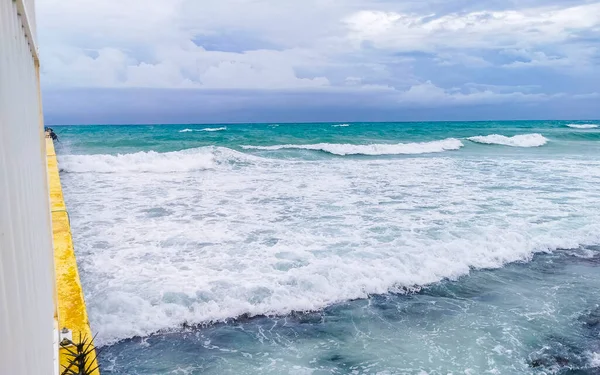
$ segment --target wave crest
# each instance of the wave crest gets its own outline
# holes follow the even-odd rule
[[[594,129],[599,127],[599,125],[595,124],[567,124],[568,127],[578,129]]]
[[[454,138],[450,138],[438,141],[414,143],[354,145],[356,144],[335,144],[325,143],[301,145],[295,145],[289,144],[285,145],[263,146],[254,146],[246,145],[241,147],[247,149],[264,150],[271,151],[287,149],[307,150],[320,151],[342,156],[351,155],[368,155],[372,156],[379,155],[393,155],[414,154],[437,153],[447,151],[457,150],[463,147],[463,143],[459,140]]]
[[[539,147],[545,145],[549,140],[542,135],[537,133],[532,134],[518,135],[511,137],[495,134],[490,135],[486,136],[478,136],[466,138],[470,141],[477,143],[492,145],[501,145],[515,147]]]
[[[221,127],[219,128],[211,128],[195,129],[191,129],[187,128],[179,131],[179,133],[194,132],[210,132],[223,131],[228,129],[225,127]]]
[[[241,161],[256,158],[227,148],[219,147],[203,147],[179,151],[162,153],[152,151],[113,155],[102,154],[96,155],[66,155],[60,157],[59,164],[62,172],[81,173],[93,172],[100,173],[146,172],[153,173],[186,172],[210,169],[221,163]]]

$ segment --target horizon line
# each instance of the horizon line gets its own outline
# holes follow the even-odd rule
[[[440,120],[418,121],[329,121],[317,121],[299,122],[283,121],[261,122],[200,122],[178,123],[81,123],[61,124],[57,123],[51,124],[45,123],[44,126],[132,126],[166,126],[189,125],[263,125],[284,124],[289,125],[298,124],[328,124],[332,123],[363,124],[399,124],[422,123],[470,123],[493,122],[532,122],[530,121],[541,122],[545,121],[562,122],[573,121],[577,122],[590,121],[600,121],[600,119],[529,119],[507,120],[496,120],[492,119],[484,120]]]

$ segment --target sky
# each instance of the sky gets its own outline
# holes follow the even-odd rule
[[[176,123],[350,121],[510,120],[519,119],[600,119],[600,1],[574,0],[160,0],[37,0],[36,5],[44,106],[47,124]]]

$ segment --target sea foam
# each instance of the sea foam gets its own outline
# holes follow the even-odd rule
[[[567,126],[571,128],[580,129],[594,129],[599,127],[599,125],[595,124],[568,124]]]
[[[366,145],[322,143],[316,144],[298,145],[288,144],[284,145],[262,146],[258,146],[246,145],[241,147],[245,149],[266,150],[276,150],[289,149],[306,150],[321,151],[340,156],[351,155],[368,155],[372,156],[381,155],[422,154],[429,153],[437,153],[446,151],[457,150],[464,146],[459,139],[449,138],[444,140],[428,142],[414,143],[384,144],[370,144]]]
[[[212,169],[219,165],[228,165],[232,163],[247,163],[258,162],[264,159],[257,156],[242,153],[228,148],[209,146],[170,152],[162,153],[152,151],[112,155],[103,154],[91,155],[64,155],[59,157],[59,166],[62,172],[71,173],[122,173],[141,172],[156,173],[185,172]]]
[[[59,157],[59,164],[61,171],[65,172],[82,173],[88,172],[109,173],[148,172],[164,173],[169,172],[183,172],[197,170],[205,170],[213,167],[215,163],[213,151],[214,149],[210,147],[173,152],[161,153],[152,151],[148,152],[140,152],[129,154],[107,155],[67,155]]]
[[[221,127],[217,128],[211,128],[195,129],[191,129],[187,128],[179,131],[180,133],[193,132],[211,132],[222,131],[227,130],[227,127]]]
[[[545,145],[549,140],[542,135],[537,133],[533,134],[528,134],[518,135],[511,137],[496,134],[485,136],[476,136],[468,138],[467,139],[473,142],[477,143],[493,145],[501,145],[515,147],[539,147]]]
[[[283,162],[274,158],[209,170],[204,173],[141,173],[158,165],[169,171],[176,167],[193,172],[194,168],[177,166],[203,159],[196,169],[205,167],[205,156],[217,163],[247,156],[235,154],[233,150],[204,148],[170,154],[138,153],[127,156],[86,155],[60,159],[65,168],[83,168],[91,173],[64,174],[64,186],[93,330],[99,333],[97,344],[103,345],[134,336],[144,336],[160,330],[178,329],[181,325],[217,322],[244,315],[281,315],[296,311],[318,310],[334,303],[391,292],[396,292],[466,275],[473,269],[501,267],[508,262],[530,259],[535,252],[576,247],[600,240],[600,202],[588,198],[596,192],[600,163],[590,160],[553,160],[543,164],[538,161],[446,158],[374,159],[347,158]],[[556,203],[558,193],[573,204],[568,209]],[[97,173],[111,169],[128,173]],[[170,160],[167,166],[159,158]],[[576,178],[577,190],[571,189]]]

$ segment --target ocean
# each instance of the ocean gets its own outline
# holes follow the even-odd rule
[[[79,126],[57,126],[59,163],[92,330],[96,333],[102,374],[600,374],[600,121],[524,121],[518,122],[354,123]]]

